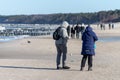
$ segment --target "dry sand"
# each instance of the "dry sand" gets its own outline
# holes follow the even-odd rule
[[[28,39],[24,39],[13,41],[8,42],[4,43],[0,43],[0,80],[120,80],[120,40],[118,41],[111,41],[106,42],[102,41],[99,40],[96,44],[97,45],[96,54],[94,57],[93,66],[93,71],[87,71],[87,63],[84,71],[80,71],[80,64],[82,56],[80,55],[81,49],[81,40],[74,39],[70,39],[68,43],[68,61],[67,59],[68,65],[72,68],[69,70],[56,70],[56,48],[54,44],[54,40],[53,40],[50,38],[30,38]],[[95,31],[100,38],[103,37],[107,37],[120,36],[120,29],[116,29],[112,30],[108,30],[104,31],[96,30]],[[32,41],[30,42],[32,43],[27,43],[28,40]]]

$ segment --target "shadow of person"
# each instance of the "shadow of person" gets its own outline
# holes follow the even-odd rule
[[[25,69],[38,70],[53,70],[60,71],[55,68],[42,68],[32,67],[28,67],[16,66],[0,66],[0,68],[15,69]],[[70,71],[79,71],[81,70],[71,69],[61,69],[59,70]]]
[[[40,70],[56,70],[56,68],[43,68],[31,67],[27,67],[15,66],[0,66],[0,68],[7,68],[20,69],[27,69]]]

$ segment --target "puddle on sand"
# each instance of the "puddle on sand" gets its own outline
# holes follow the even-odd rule
[[[105,38],[101,37],[99,39],[100,42],[113,42],[120,41],[120,37],[103,37]]]

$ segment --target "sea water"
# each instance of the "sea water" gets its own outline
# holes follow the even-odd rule
[[[21,35],[17,36],[0,36],[0,42],[6,42],[15,40],[20,39],[26,38],[27,37],[31,37],[28,35]],[[120,36],[116,37],[112,36],[114,37],[98,37],[98,41],[103,42],[113,42],[120,41],[120,37],[118,37]],[[44,35],[42,36],[40,37],[42,37],[46,36]],[[52,36],[47,36],[50,37]]]
[[[22,39],[30,36],[26,35],[23,35],[21,36],[0,36],[0,42],[6,42],[15,40],[20,39]]]
[[[119,36],[117,37],[103,37],[105,38],[101,37],[100,36],[99,41],[102,42],[113,42],[120,41],[120,37]]]

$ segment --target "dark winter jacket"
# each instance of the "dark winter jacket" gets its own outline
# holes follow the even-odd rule
[[[82,42],[83,40],[82,47],[82,52],[81,53],[82,55],[87,54],[94,55],[95,54],[94,49],[95,40],[96,42],[98,39],[96,35],[93,31],[91,27],[89,26],[87,27],[86,27],[85,31],[82,36]]]

